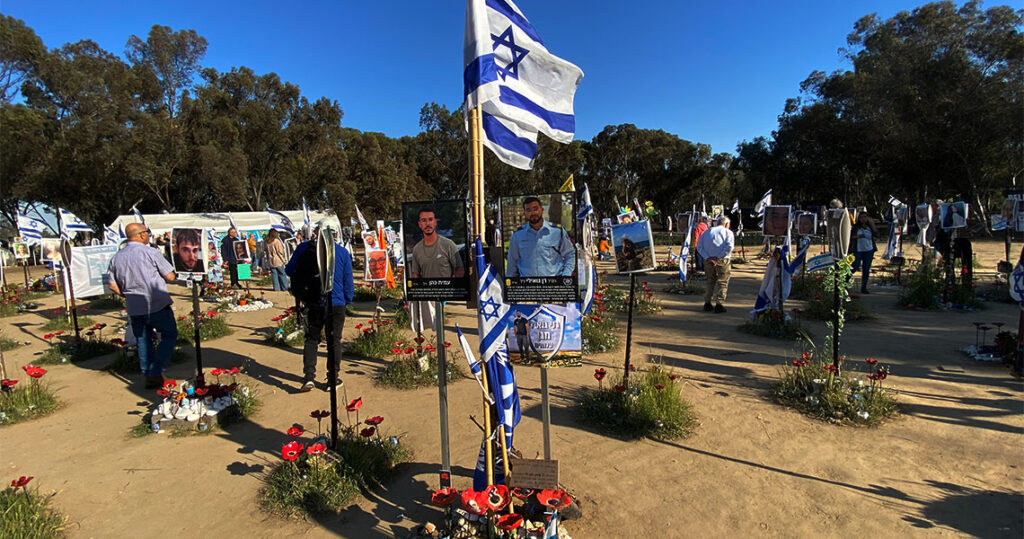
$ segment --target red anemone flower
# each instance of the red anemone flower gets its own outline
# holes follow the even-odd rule
[[[36,367],[32,371],[27,373],[31,377],[38,380],[48,372],[44,368]]]
[[[228,372],[227,370],[225,374],[236,375],[240,373],[240,368],[236,366],[232,367]]]
[[[865,360],[869,365],[873,366],[879,362],[873,358],[870,358],[870,357]]]
[[[411,347],[409,347],[404,350],[405,355],[406,354],[411,354],[415,352],[415,348]]]
[[[346,409],[349,413],[357,410],[363,406],[363,402],[360,396],[346,405]]]
[[[523,524],[524,520],[522,515],[516,513],[512,513],[501,516],[497,521],[495,526],[504,531],[511,531],[517,529]]]
[[[374,416],[365,420],[364,423],[371,426],[377,426],[381,424],[385,419],[381,416]]]
[[[392,354],[398,354],[402,353],[402,349],[398,348],[392,348],[391,351]]]
[[[614,389],[619,392],[624,392],[626,388],[626,386],[622,384],[620,384],[614,386]]]
[[[512,496],[521,499],[527,499],[534,491],[531,489],[520,487],[514,487],[510,492]]]
[[[17,479],[11,481],[11,487],[16,488],[21,487],[25,487],[35,476],[22,476]]]
[[[284,319],[284,316],[276,316],[271,319],[271,320],[275,322],[276,322],[280,321]]]
[[[363,328],[362,331],[364,334],[372,331],[372,328]]]
[[[511,499],[508,487],[504,485],[490,485],[484,492],[484,498],[487,508],[493,511],[499,511],[505,508],[510,503]]]
[[[835,365],[828,364],[830,365],[824,365],[824,369],[829,372],[837,372],[837,369]]]
[[[196,388],[195,390],[195,394],[199,396],[204,396],[208,393],[209,389],[205,387],[200,387],[202,388]]]
[[[453,488],[449,487],[434,492],[431,497],[431,503],[441,507],[446,507],[454,501],[459,498],[460,492]]]
[[[556,510],[559,510],[570,505],[572,502],[571,498],[562,490],[552,490],[546,489],[540,491],[537,495],[538,500],[541,504]]]
[[[679,375],[673,374],[668,374],[668,378],[672,381],[674,381],[678,379],[679,377]]]
[[[324,453],[326,450],[326,446],[321,443],[316,443],[308,446],[307,453],[310,455],[318,455]]]
[[[187,318],[184,316],[180,316],[179,318],[178,316],[178,321],[183,321]]]
[[[607,372],[604,368],[597,368],[599,369],[595,369],[594,376],[594,378],[600,382],[606,376]]]
[[[46,340],[48,341],[54,338],[55,335],[52,333],[48,333],[43,336],[44,340]]]
[[[164,388],[166,389],[170,389],[176,387],[176,381],[172,380],[166,380],[164,384]]]
[[[360,323],[361,324],[357,324],[353,327],[356,329],[360,329],[362,328],[362,324]]]
[[[64,331],[62,330],[54,332],[56,333],[53,334],[57,336],[63,335]]]
[[[301,426],[293,426],[286,431],[289,436],[300,436],[306,432]]]
[[[13,379],[3,379],[1,383],[3,388],[8,388],[13,387],[16,383],[17,385],[18,381]]]
[[[160,396],[165,397],[170,397],[170,393],[167,389],[161,388],[159,389],[158,389],[156,393]]]
[[[483,501],[484,497],[484,492],[478,492],[468,489],[461,493],[461,502],[463,509],[475,515],[481,515],[486,513],[486,505]]]
[[[317,419],[321,419],[329,417],[331,415],[330,411],[326,410],[315,410],[310,413],[310,417]]]
[[[291,441],[282,447],[282,458],[289,461],[293,461],[296,460],[303,450],[305,446],[295,441]]]
[[[436,349],[433,345],[429,345],[429,343],[425,348],[427,351],[432,352],[436,351]]]
[[[215,376],[219,376],[225,372],[223,369],[217,368],[215,368],[211,370],[211,375]]]
[[[207,311],[207,316],[212,317],[213,317],[217,316],[218,312],[214,310],[210,310],[212,311]]]
[[[361,430],[360,433],[361,436],[368,438],[371,436],[376,432],[376,428],[371,426]]]
[[[629,367],[629,369],[631,372],[636,370],[636,368],[634,364],[630,364]]]
[[[453,343],[445,341],[447,342],[444,342],[444,347],[447,348],[451,347],[452,344]]]

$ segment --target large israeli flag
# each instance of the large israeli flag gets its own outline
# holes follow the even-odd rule
[[[761,198],[756,204],[754,208],[755,215],[759,217],[763,217],[766,207],[772,204],[772,189],[769,189]]]
[[[24,242],[30,245],[36,245],[41,239],[45,224],[41,221],[19,212],[17,217],[19,234]]]
[[[291,234],[295,234],[294,226],[288,217],[279,211],[273,210],[268,205],[266,209],[270,218],[271,228],[281,231],[287,232]]]
[[[104,226],[104,245],[119,245],[121,238],[117,230],[115,230],[109,226]]]
[[[583,76],[581,68],[548,52],[538,33],[518,8],[509,0],[467,0],[464,58],[464,93],[466,110],[481,107],[483,144],[489,148],[505,163],[523,169],[531,169],[537,150],[537,133],[541,132],[560,143],[572,142],[575,131],[573,104],[575,91]]]
[[[687,230],[683,237],[683,241],[678,259],[679,263],[679,271],[680,281],[684,284],[687,278],[688,262],[688,257],[690,249],[690,239],[692,234],[695,215],[695,206],[694,210],[690,213]]]
[[[72,213],[59,207],[58,209],[60,220],[60,232],[62,237],[72,238],[79,232],[92,232],[91,227]]]
[[[138,222],[142,224],[146,224],[145,218],[144,217],[142,213],[137,209],[136,205],[133,205],[131,209],[132,209],[133,215],[137,218]]]
[[[499,422],[504,428],[506,447],[512,448],[513,429],[521,419],[519,395],[512,366],[509,360],[506,346],[507,316],[510,307],[502,302],[501,278],[493,266],[484,262],[481,242],[478,238],[475,244],[478,273],[480,275],[478,289],[478,318],[480,341],[480,357],[488,369],[488,378],[497,408]]]

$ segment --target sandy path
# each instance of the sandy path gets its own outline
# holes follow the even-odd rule
[[[594,366],[621,367],[623,349],[587,358],[584,368],[551,371],[553,452],[561,462],[562,481],[582,497],[585,520],[566,525],[574,537],[892,536],[915,535],[1021,537],[1024,502],[1022,386],[999,367],[972,362],[955,349],[974,342],[974,321],[1016,323],[1017,311],[1011,304],[991,303],[980,313],[923,313],[895,309],[896,290],[876,289],[864,299],[879,319],[847,325],[843,351],[856,359],[869,355],[892,367],[891,385],[899,390],[903,417],[878,429],[844,428],[818,422],[769,402],[768,389],[783,362],[794,355],[792,344],[741,334],[735,329],[751,305],[764,265],[757,263],[735,269],[726,315],[704,315],[699,297],[662,295],[664,312],[635,321],[633,361],[659,358],[684,377],[683,393],[692,403],[701,423],[690,438],[676,442],[622,441],[590,430],[577,423],[572,404],[580,389],[591,386]],[[326,392],[296,393],[301,369],[300,352],[268,347],[254,331],[270,326],[277,309],[228,315],[235,334],[206,344],[203,354],[207,368],[240,365],[255,379],[265,406],[251,421],[208,436],[126,438],[152,396],[135,380],[124,380],[99,371],[110,359],[53,367],[47,376],[67,405],[48,417],[0,429],[0,460],[8,476],[33,475],[41,489],[58,491],[54,503],[70,517],[72,537],[152,537],[199,531],[214,536],[284,537],[299,536],[387,537],[441,514],[428,503],[440,463],[437,395],[434,389],[403,391],[374,388],[371,377],[381,362],[361,360],[342,363],[348,398],[364,397],[363,415],[385,415],[385,431],[401,435],[417,454],[394,481],[358,500],[337,517],[318,520],[284,520],[263,514],[254,503],[263,467],[278,460],[285,429],[297,422],[314,429],[308,411],[329,405]],[[449,402],[456,487],[468,487],[479,444],[479,432],[467,417],[481,414],[477,387],[465,379],[450,386]],[[517,370],[525,419],[517,430],[517,445],[529,457],[541,451],[539,375],[535,369]],[[37,314],[0,319],[5,334],[33,344],[5,354],[10,369],[18,369],[44,348]],[[982,262],[990,269],[1002,255],[1001,243],[982,244]],[[449,323],[475,326],[469,311],[455,306]],[[671,281],[661,272],[647,278],[655,291]],[[172,365],[169,376],[190,376],[191,364]],[[115,321],[114,316],[89,311],[94,320]],[[809,324],[820,342],[825,325]],[[269,298],[288,304],[288,295],[268,293]],[[175,308],[187,312],[189,303],[178,297]],[[354,336],[353,321],[346,322],[346,340]],[[372,306],[357,304],[364,321]],[[57,307],[56,296],[44,304]]]

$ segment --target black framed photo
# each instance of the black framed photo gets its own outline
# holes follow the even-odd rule
[[[183,278],[191,276],[203,277],[206,272],[206,262],[208,255],[204,253],[203,244],[204,234],[202,228],[174,228],[171,233],[172,247],[172,261],[176,273]]]
[[[461,301],[469,299],[468,242],[465,200],[445,200],[441,201],[416,201],[403,203],[401,228],[407,299],[411,301]]]
[[[506,239],[503,246],[505,287],[504,294],[506,303],[578,303],[577,266],[574,233],[576,207],[572,192],[501,197],[499,201],[501,236]]]

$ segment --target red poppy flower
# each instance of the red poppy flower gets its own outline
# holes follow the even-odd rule
[[[436,351],[436,349],[433,345],[429,345],[429,343],[425,348],[428,352],[432,352]]]
[[[514,487],[510,492],[512,496],[521,499],[526,499],[535,492],[531,489],[520,487]]]
[[[321,443],[316,443],[309,446],[307,450],[307,454],[312,455],[318,455],[324,453],[326,450],[326,446]]]
[[[486,513],[486,505],[484,501],[484,493],[467,489],[461,493],[461,502],[463,509],[475,515],[481,515]]]
[[[418,344],[422,344],[425,340],[425,338],[421,337],[417,336],[419,337],[414,338],[414,341]]]
[[[360,431],[360,435],[367,438],[371,436],[376,432],[376,428],[374,427],[368,427],[366,428],[365,428]]]
[[[289,436],[300,436],[306,432],[301,426],[293,426],[286,431]]]
[[[284,316],[277,316],[270,319],[275,322],[276,322],[280,321],[284,319]]]
[[[164,384],[164,388],[169,389],[176,387],[176,382],[173,380],[166,380]]]
[[[97,323],[91,327],[91,329],[96,330],[101,329],[103,326],[101,324]]]
[[[56,333],[53,334],[57,336],[63,335],[64,331],[62,330],[54,332]]]
[[[215,368],[211,370],[211,375],[216,376],[220,376],[218,375],[224,374],[224,370],[219,368]]]
[[[55,335],[52,333],[48,333],[43,336],[44,340],[50,341]]]
[[[237,383],[233,383],[225,387],[227,392],[232,392],[237,389],[238,385]]]
[[[801,367],[803,366],[803,362],[800,360],[792,360],[792,365],[794,366]]]
[[[838,368],[834,365],[829,364],[824,366],[824,369],[829,372],[837,372]]]
[[[438,506],[443,507],[447,506],[457,499],[458,499],[460,494],[458,490],[453,488],[449,487],[434,492],[431,497],[431,503]]]
[[[664,389],[665,387],[666,386],[656,384],[655,386],[654,384],[655,389],[659,390],[659,391]]]
[[[629,367],[629,369],[631,372],[636,370],[636,368],[634,364],[630,364]]]
[[[315,410],[310,413],[310,417],[317,419],[321,419],[325,418],[330,417],[331,413],[327,410]]]
[[[445,341],[447,342],[444,342],[444,347],[447,348],[451,347],[452,344],[453,343]]]
[[[374,416],[365,420],[364,423],[371,426],[376,426],[382,423],[385,419],[381,416]]]
[[[411,354],[415,352],[415,348],[411,347],[409,347],[404,350],[405,355],[406,354]]]
[[[626,386],[621,384],[620,385],[616,385],[615,384],[614,389],[619,392],[624,392],[626,388]]]
[[[517,529],[523,524],[524,520],[522,515],[516,513],[512,513],[501,516],[497,521],[495,526],[504,531],[511,531]]]
[[[607,372],[604,368],[597,368],[599,369],[595,369],[594,376],[594,378],[600,382],[606,376]]]
[[[187,318],[184,316],[180,316],[179,318],[178,316],[178,321],[183,321]]]
[[[292,461],[296,460],[306,446],[295,441],[291,441],[282,447],[282,458],[285,460]]]
[[[156,392],[159,396],[164,397],[170,397],[170,393],[167,389],[161,388],[156,391]]]
[[[235,366],[230,369],[231,370],[226,371],[226,374],[235,375],[239,374],[241,372],[240,371],[239,367]]]
[[[372,328],[363,328],[362,331],[364,334],[368,333],[372,331]]]
[[[493,511],[499,511],[505,508],[510,503],[511,499],[508,487],[504,485],[490,485],[484,492],[484,498],[487,508]]]
[[[204,387],[200,388],[196,388],[195,390],[195,394],[199,396],[204,396],[209,392],[208,388]]]
[[[541,504],[556,510],[569,506],[572,502],[571,498],[562,490],[552,490],[546,489],[540,491],[537,495],[537,499]]]
[[[1,383],[3,388],[10,388],[17,384],[18,382],[17,380],[11,379],[3,379],[0,383],[0,385]]]
[[[398,354],[402,353],[402,349],[398,348],[392,348],[391,351],[392,354]]]
[[[873,366],[879,362],[873,358],[870,358],[870,357],[865,360],[869,365]]]
[[[217,316],[218,312],[214,310],[210,310],[212,311],[207,311],[207,316],[212,317],[213,317]]]
[[[35,476],[22,476],[17,479],[11,481],[11,488],[25,487]]]
[[[672,381],[674,381],[678,379],[679,377],[679,375],[673,374],[668,374],[668,378]]]
[[[349,413],[357,410],[363,406],[363,402],[360,396],[346,405],[346,409]]]

